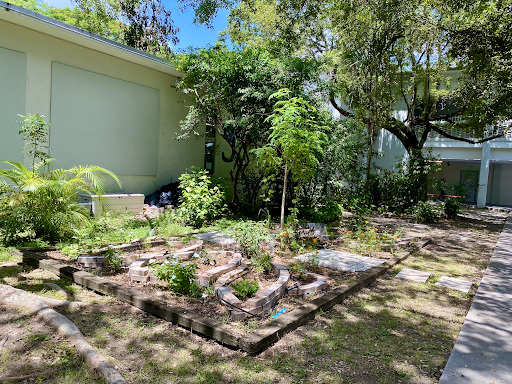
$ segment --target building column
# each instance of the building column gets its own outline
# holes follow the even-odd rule
[[[481,208],[485,207],[487,198],[487,193],[489,176],[490,160],[491,149],[490,142],[488,141],[482,144],[482,151],[480,167],[479,180],[479,187],[477,197],[477,208]]]
[[[32,52],[27,52],[27,72],[26,93],[25,114],[35,114],[44,115],[44,122],[51,123],[51,96],[52,74],[52,62],[50,58],[41,56]],[[30,159],[24,155],[24,165],[31,164]],[[50,145],[50,137],[48,137],[48,145]],[[51,126],[50,128],[50,135],[51,137]]]

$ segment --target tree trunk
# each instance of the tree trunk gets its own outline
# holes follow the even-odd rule
[[[366,178],[365,191],[367,195],[369,193],[370,181],[371,169],[373,153],[374,137],[374,125],[372,121],[370,121],[367,125],[368,130],[370,134],[370,145],[368,155],[366,174]]]
[[[284,225],[285,205],[285,201],[287,184],[288,168],[286,164],[285,166],[285,170],[283,188],[282,198],[281,209],[281,222],[280,220],[281,231],[285,230],[284,229]]]

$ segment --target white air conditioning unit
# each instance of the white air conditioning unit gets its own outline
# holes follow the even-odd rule
[[[110,194],[101,196],[104,201],[104,210],[118,213],[128,213],[137,214],[143,212],[144,196],[143,194]],[[92,195],[92,211],[95,216],[101,215],[103,212],[103,208],[99,201],[98,195]]]

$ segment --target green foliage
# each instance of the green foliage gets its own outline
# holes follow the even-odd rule
[[[425,223],[435,223],[439,221],[440,215],[439,208],[434,204],[428,201],[420,201],[416,206],[413,211],[414,214],[417,220],[421,221]]]
[[[448,218],[448,219],[452,220],[456,218],[458,213],[459,213],[461,205],[459,199],[455,198],[447,198],[444,205],[444,212]]]
[[[243,182],[247,189],[244,194],[254,200],[259,195],[258,190],[262,182],[261,177],[256,180],[245,177],[252,158],[250,150],[266,144],[271,131],[271,121],[267,119],[272,113],[275,100],[268,97],[284,86],[292,90],[291,96],[304,95],[305,84],[317,76],[317,69],[313,61],[295,57],[277,57],[271,50],[248,46],[233,51],[219,44],[213,47],[175,56],[176,68],[184,74],[178,83],[176,88],[193,97],[194,101],[185,120],[181,122],[182,134],[176,138],[184,139],[201,135],[205,122],[230,149],[228,153],[222,153],[224,161],[232,164],[230,175],[233,186],[233,202],[238,202],[239,185]]]
[[[68,169],[60,169],[50,170],[55,159],[48,159],[35,165],[34,170],[29,170],[20,163],[4,161],[14,168],[7,170],[0,170],[0,183],[3,187],[0,199],[0,236],[4,242],[9,244],[18,243],[24,238],[33,239],[39,239],[53,243],[71,238],[80,233],[80,229],[91,224],[88,210],[78,204],[78,193],[94,194],[101,195],[105,193],[105,186],[104,175],[111,176],[121,187],[121,183],[115,174],[103,168],[96,166],[79,166]],[[10,180],[9,185],[4,179]]]
[[[160,265],[151,264],[150,267],[158,278],[168,283],[168,288],[175,293],[186,295],[196,298],[200,296],[202,292],[202,289],[196,281],[194,275],[199,266],[193,263],[187,264],[175,259],[171,260],[167,259]]]
[[[327,200],[325,203],[314,208],[305,208],[301,209],[302,214],[305,219],[320,223],[325,223],[340,222],[343,216],[343,206],[342,204],[332,200]]]
[[[46,144],[48,143],[48,139],[50,124],[46,123],[43,115],[33,114],[35,115],[29,114],[27,116],[17,115],[24,120],[17,122],[22,124],[22,129],[18,132],[23,135],[26,145],[23,150],[26,155],[31,157],[32,169],[35,165],[36,159],[45,160],[49,158],[48,153],[49,148]]]
[[[388,211],[403,212],[407,209],[415,205],[419,200],[424,200],[426,196],[427,178],[428,174],[432,172],[436,172],[440,166],[430,154],[414,151],[409,160],[407,166],[399,162],[395,167],[393,171],[387,171],[383,170],[379,175],[375,174],[371,174],[370,185],[371,202],[374,206],[381,207]]]
[[[263,253],[259,255],[252,258],[253,263],[255,267],[258,272],[267,273],[267,274],[272,272],[273,270],[273,264],[272,266],[273,259],[271,255],[267,253]]]
[[[246,298],[250,298],[254,296],[258,290],[259,286],[255,277],[253,281],[243,279],[236,281],[231,284],[231,288],[233,288],[237,297],[241,300],[245,300]]]
[[[268,230],[263,222],[257,222],[249,220],[241,220],[232,222],[222,221],[218,224],[222,230],[222,232],[231,237],[241,246],[241,252],[244,257],[255,257],[259,255],[267,253],[265,249],[268,245],[271,239]]]
[[[113,246],[109,246],[108,249],[104,255],[104,265],[117,271],[121,268],[122,264],[122,260],[119,256],[117,252],[111,247]]]
[[[272,123],[272,131],[269,137],[269,143],[262,147],[251,150],[257,157],[260,165],[269,172],[284,170],[284,181],[281,205],[281,229],[284,230],[284,214],[286,194],[286,186],[289,173],[293,181],[298,184],[297,191],[301,184],[314,175],[315,167],[319,164],[318,157],[324,152],[322,147],[326,144],[327,136],[324,132],[327,127],[322,125],[322,117],[310,103],[301,97],[295,97],[289,98],[291,92],[287,89],[282,89],[269,97],[285,99],[277,102],[274,108],[274,113],[269,119]]]
[[[180,199],[179,214],[188,225],[199,228],[209,221],[216,219],[223,212],[224,193],[223,188],[219,185],[214,185],[212,178],[208,175],[207,171],[196,167],[192,167],[185,173],[180,176],[180,188],[182,192]]]
[[[300,192],[301,205],[307,207],[323,206],[330,201],[338,201],[348,199],[352,196],[361,194],[353,192],[361,189],[365,171],[364,158],[368,150],[369,139],[365,126],[360,121],[351,119],[330,122],[331,129],[327,133],[328,141],[324,147],[324,151],[316,168],[315,176],[302,185]]]
[[[172,52],[169,42],[176,45],[179,41],[176,35],[178,31],[174,26],[171,16],[171,12],[165,9],[160,0],[126,0],[122,1],[108,0],[75,0],[76,7],[57,8],[41,1],[31,0],[11,0],[13,4],[26,8],[44,15],[110,39],[147,52],[168,58]]]
[[[297,279],[304,280],[306,276],[307,270],[306,266],[304,264],[300,263],[294,263],[289,265],[289,270],[292,276],[296,276]]]

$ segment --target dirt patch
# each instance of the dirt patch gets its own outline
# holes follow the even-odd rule
[[[476,286],[467,294],[435,286],[435,282],[443,275],[480,282],[503,225],[504,217],[482,215],[469,211],[453,222],[443,221],[437,224],[414,228],[418,224],[404,217],[374,216],[371,223],[404,230],[404,236],[414,233],[433,240],[428,246],[367,288],[289,334],[256,357],[229,348],[151,315],[126,313],[120,314],[86,309],[79,312],[63,312],[76,323],[93,346],[112,360],[128,381],[134,383],[226,383],[257,384],[328,383],[431,384],[437,382],[450,354],[476,290]],[[55,368],[56,373],[42,378],[41,382],[51,384],[67,382],[88,383],[98,380],[67,352],[66,346],[52,340],[41,340],[32,346],[6,343],[0,354],[0,368],[11,373],[27,361],[36,369]],[[28,335],[31,330],[40,331],[31,321],[15,310],[1,308],[2,334],[5,324]],[[425,284],[412,283],[393,278],[403,266],[434,273]],[[26,278],[22,283],[30,287],[36,271],[29,273],[11,269],[11,278],[21,272]],[[471,235],[476,241],[455,240],[452,235]],[[87,300],[87,290],[77,287],[74,294]],[[238,326],[254,329],[259,325],[253,320]],[[45,364],[34,363],[33,357],[44,355]],[[294,299],[288,297],[280,301],[284,308]],[[383,219],[386,223],[380,224],[373,221]]]

